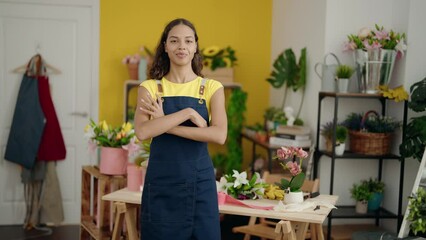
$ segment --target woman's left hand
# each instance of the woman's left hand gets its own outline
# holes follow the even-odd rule
[[[139,109],[144,112],[148,114],[154,118],[158,118],[164,116],[164,113],[162,103],[162,99],[160,95],[158,94],[156,94],[157,98],[155,99],[153,99],[150,95],[146,98],[145,99],[143,98],[140,99],[141,103],[142,106]]]

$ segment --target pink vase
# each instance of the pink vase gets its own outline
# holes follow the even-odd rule
[[[101,147],[100,158],[100,173],[110,175],[125,175],[126,173],[126,169],[128,161],[128,154],[127,150],[120,148],[105,147]]]
[[[128,164],[127,169],[127,186],[128,190],[133,191],[140,191],[141,187],[144,183],[145,173],[146,173],[146,169],[145,167],[141,167],[134,164]]]

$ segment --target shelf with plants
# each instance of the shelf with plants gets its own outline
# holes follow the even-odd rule
[[[398,179],[399,189],[398,209],[395,212],[381,207],[377,210],[373,211],[369,211],[365,214],[356,213],[355,206],[351,205],[347,205],[337,206],[337,209],[333,210],[328,219],[327,239],[331,239],[331,223],[332,219],[350,219],[354,218],[359,219],[375,219],[376,225],[378,225],[380,219],[397,219],[399,229],[402,219],[402,202],[404,175],[405,158],[401,156],[392,153],[380,154],[363,154],[350,151],[346,151],[341,155],[337,155],[334,150],[336,147],[336,127],[339,125],[338,120],[339,104],[342,99],[347,99],[356,101],[358,99],[371,99],[371,101],[379,101],[381,106],[381,115],[385,116],[387,111],[386,107],[388,99],[379,94],[349,93],[321,92],[318,95],[318,106],[317,129],[320,129],[322,107],[324,98],[330,98],[334,100],[334,110],[331,125],[332,131],[331,142],[332,146],[331,150],[319,150],[319,144],[321,133],[317,130],[316,138],[316,142],[314,158],[314,168],[313,177],[318,178],[318,169],[321,157],[326,156],[331,159],[330,186],[330,194],[334,194],[334,183],[335,163],[337,159],[346,161],[362,159],[377,159],[379,162],[378,166],[377,179],[382,180],[383,161],[387,161],[398,160],[400,163],[400,178]],[[407,101],[402,102],[403,106],[402,135],[404,137],[405,127],[407,124]]]

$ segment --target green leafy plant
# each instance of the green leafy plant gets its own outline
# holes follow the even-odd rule
[[[214,165],[220,172],[231,173],[233,169],[241,169],[242,159],[242,148],[240,143],[241,133],[245,119],[244,114],[246,110],[247,93],[240,89],[234,89],[231,94],[227,103],[228,130],[227,140],[225,144],[227,149],[227,154],[214,155],[211,159],[214,159]]]
[[[335,73],[336,77],[336,78],[341,79],[349,79],[352,75],[354,72],[354,68],[348,65],[343,65],[343,64],[338,66]]]
[[[410,222],[410,228],[412,232],[416,235],[421,232],[422,233],[426,233],[426,220],[425,222],[426,216],[426,191],[423,187],[419,187],[416,193],[413,193],[409,198],[408,209],[409,207],[409,213],[407,218]]]
[[[351,197],[357,201],[367,201],[371,199],[372,198],[372,194],[367,183],[368,182],[363,181],[359,184],[353,184],[353,186],[350,190],[351,194]]]
[[[300,57],[298,63],[296,62],[296,58],[293,50],[290,48],[282,52],[273,63],[273,69],[270,75],[266,80],[271,84],[271,86],[278,89],[285,86],[285,91],[282,104],[280,109],[284,109],[286,100],[287,94],[288,89],[291,89],[295,92],[301,89],[302,93],[302,98],[296,118],[298,118],[303,104],[304,96],[304,90],[306,83],[306,48],[302,48]]]
[[[371,179],[367,180],[362,181],[367,185],[370,192],[373,193],[383,193],[385,188],[385,183],[376,179],[369,178]]]
[[[237,59],[235,55],[235,51],[231,47],[221,48],[217,46],[210,46],[201,50],[201,53],[203,57],[203,63],[204,67],[210,68],[212,70],[219,68],[233,67],[236,63]]]
[[[333,121],[329,121],[321,125],[320,134],[325,137],[323,138],[329,139],[331,140],[333,136],[334,130]],[[343,123],[337,123],[336,128],[336,132],[339,127],[339,129],[343,127],[344,128],[347,130],[347,128],[346,127],[341,124]],[[343,130],[338,130],[341,131],[345,131]],[[337,135],[337,132],[336,133]],[[337,140],[337,137],[336,138]]]
[[[413,157],[419,161],[421,161],[423,152],[426,146],[426,116],[422,115],[424,116],[412,117],[406,127],[406,132],[403,141],[399,147],[400,154],[404,157]],[[408,107],[412,110],[416,112],[424,112],[426,109],[426,77],[424,79],[414,84],[410,87],[411,99],[408,103]]]
[[[336,142],[339,143],[344,143],[346,141],[348,134],[348,129],[345,127],[341,125],[337,125],[339,126],[336,126]]]

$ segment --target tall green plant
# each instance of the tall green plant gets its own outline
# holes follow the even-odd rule
[[[296,58],[293,50],[290,48],[282,52],[273,63],[273,70],[267,80],[273,87],[278,89],[284,86],[285,87],[283,101],[281,107],[282,110],[285,106],[288,89],[291,89],[295,92],[301,89],[302,93],[302,98],[296,118],[298,118],[303,104],[304,98],[304,91],[306,83],[306,48],[302,48],[300,57],[298,63],[296,62]]]
[[[411,157],[416,159],[420,162],[422,158],[423,153],[426,146],[426,115],[422,115],[424,116],[412,117],[406,128],[405,136],[403,139],[403,141],[399,147],[400,155],[406,158]],[[410,87],[411,99],[408,103],[408,107],[412,110],[416,112],[424,112],[426,109],[426,76],[424,79],[414,84]]]
[[[244,113],[246,110],[247,93],[242,90],[238,88],[239,89],[234,89],[230,95],[227,105],[228,129],[227,141],[226,142],[227,154],[220,153],[213,156],[212,158],[216,168],[222,168],[225,174],[231,174],[233,169],[237,170],[241,170],[242,158],[242,148],[240,143],[241,139],[240,135],[243,127],[243,124],[245,120]]]

